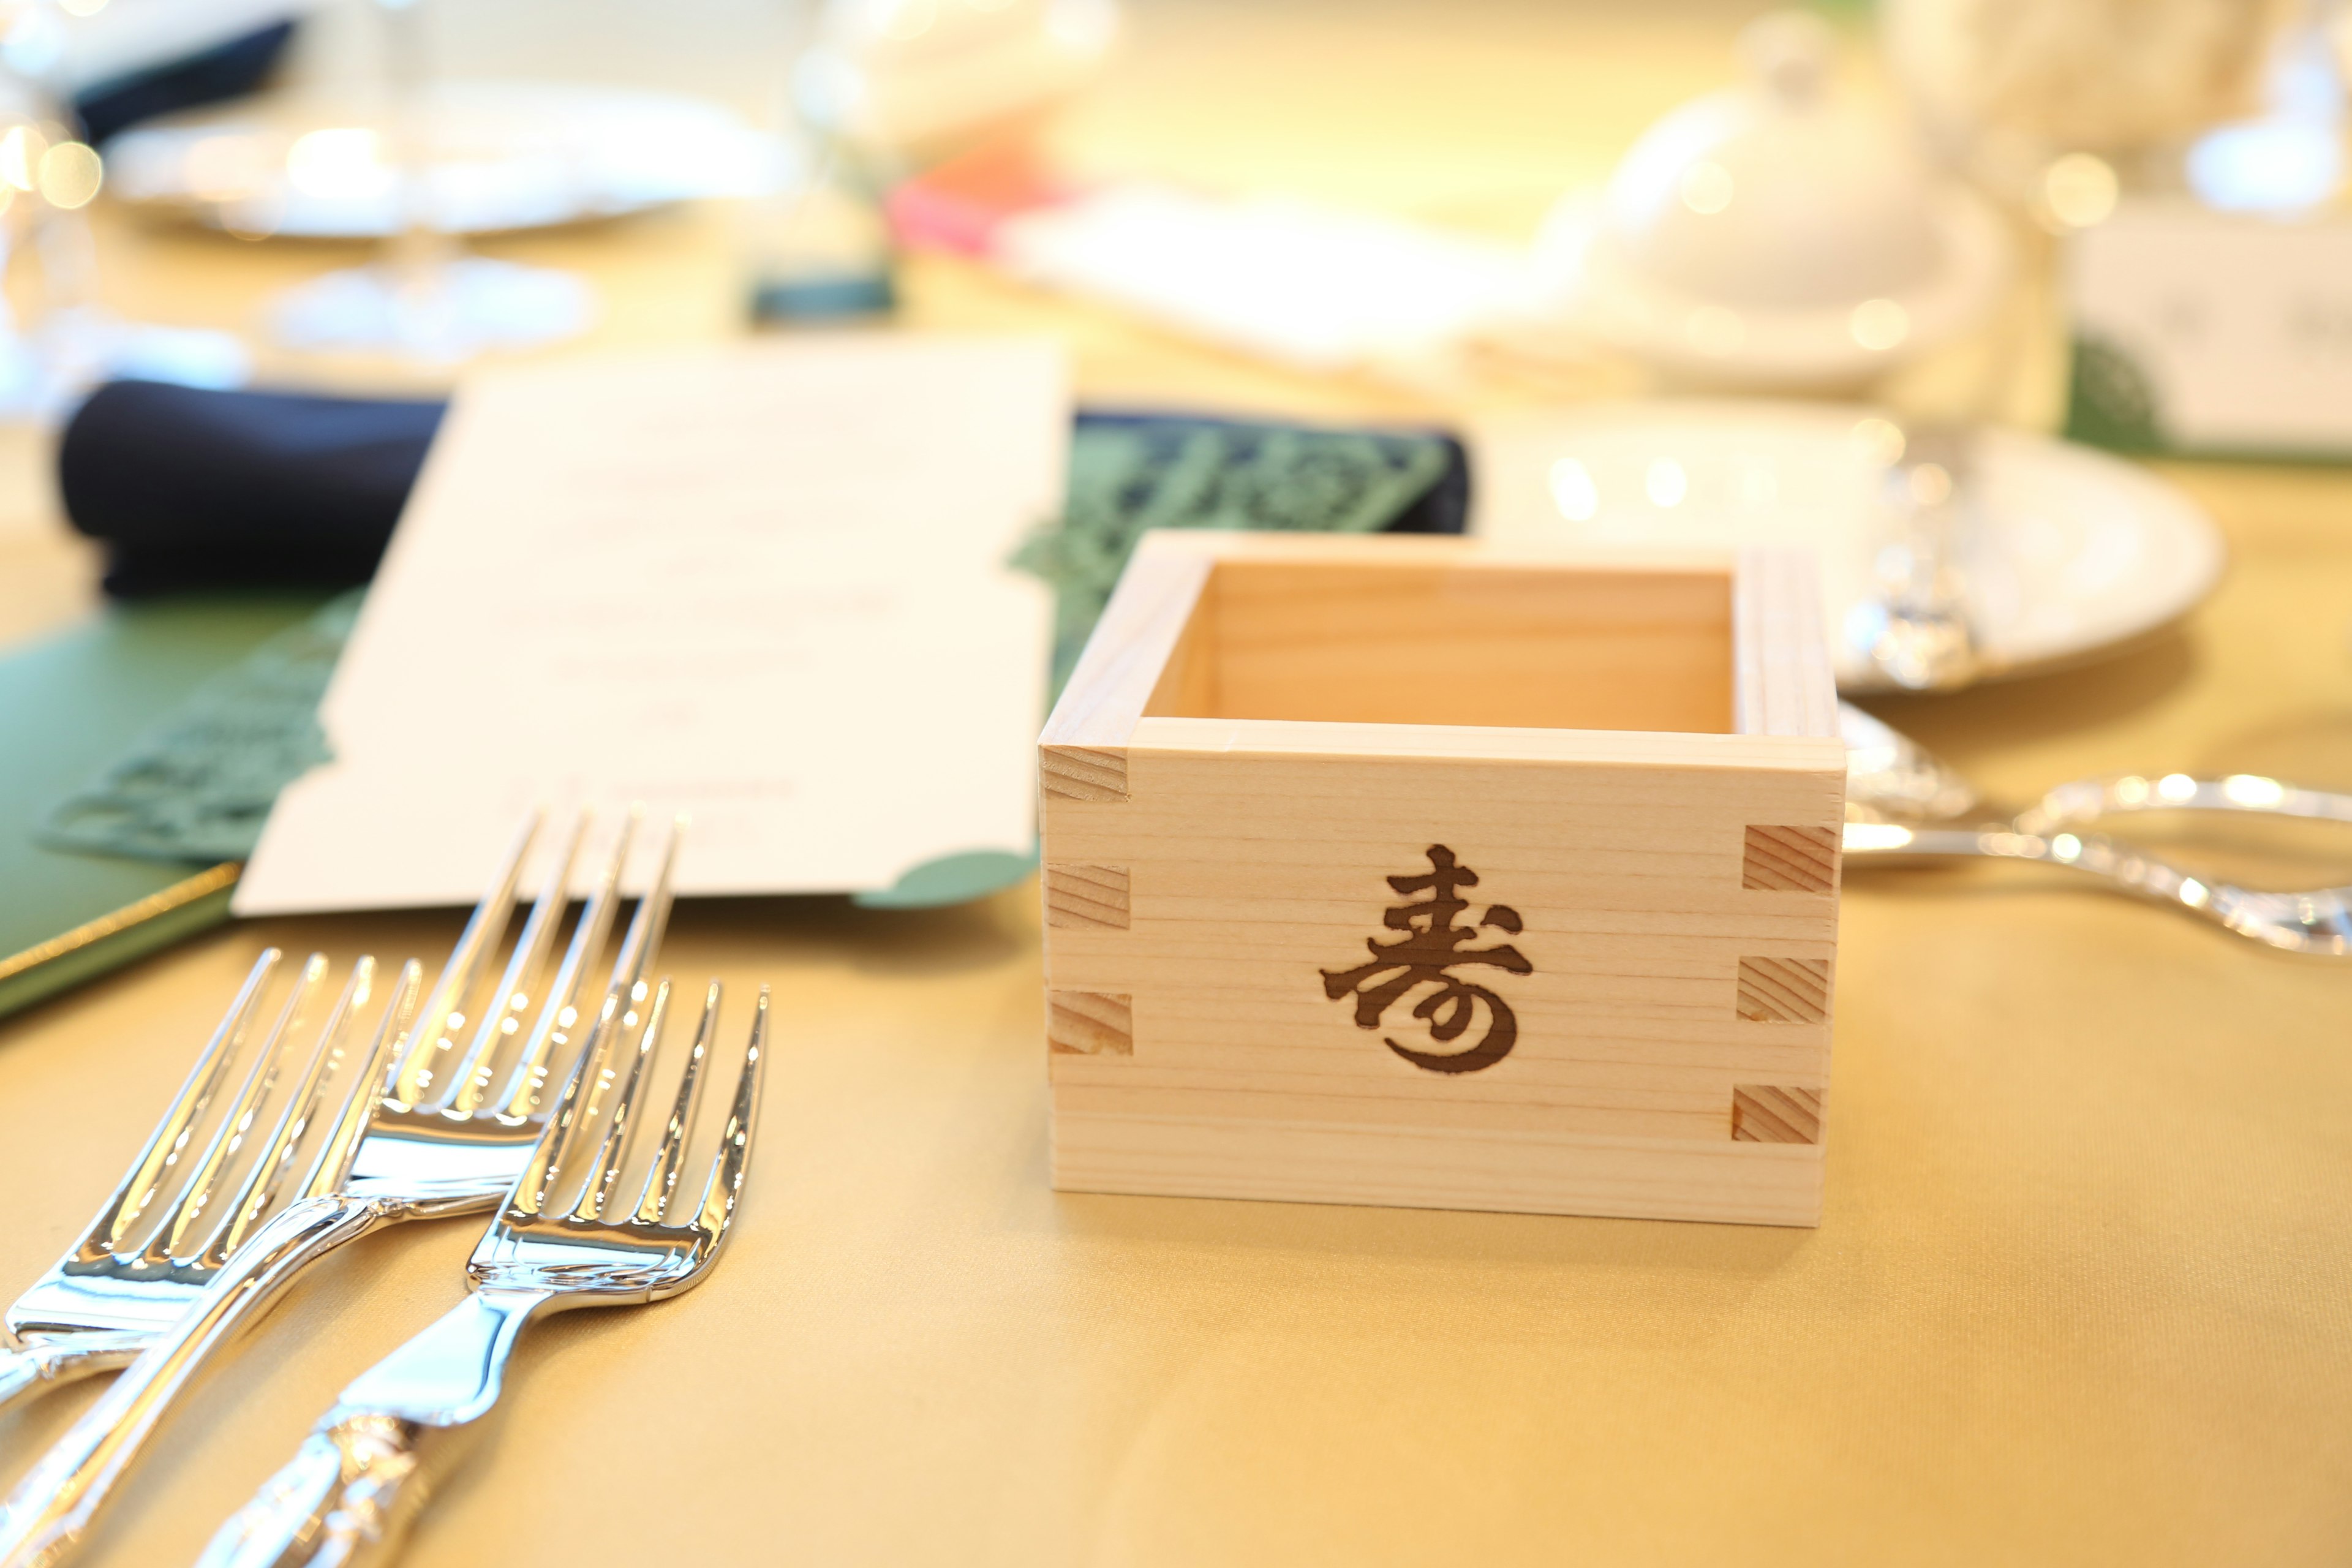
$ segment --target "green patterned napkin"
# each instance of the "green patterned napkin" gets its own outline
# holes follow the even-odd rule
[[[199,687],[182,707],[89,783],[51,809],[35,833],[37,841],[50,847],[162,860],[215,862],[248,858],[278,791],[330,754],[315,712],[365,592],[360,589],[334,599],[307,620],[269,638],[241,661]]]
[[[1073,438],[1066,515],[1026,540],[1013,562],[1045,580],[1058,595],[1053,689],[1064,682],[1142,533],[1155,528],[1366,532],[1381,530],[1424,496],[1444,473],[1450,458],[1444,439],[1432,436],[1307,429],[1166,419],[1081,425]]]

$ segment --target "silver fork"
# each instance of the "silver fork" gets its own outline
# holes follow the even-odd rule
[[[282,956],[274,947],[261,955],[166,1112],[90,1226],[48,1271],[5,1311],[8,1345],[0,1352],[0,1407],[51,1386],[127,1364],[184,1311],[284,1194],[306,1135],[328,1109],[336,1128],[325,1156],[293,1192],[310,1197],[357,1132],[371,1078],[363,1069],[349,1070],[340,1101],[328,1108],[329,1084],[346,1068],[345,1037],[373,991],[375,960],[360,958],[322,1025],[316,1016],[330,966],[322,954],[309,958],[209,1141],[197,1151],[173,1201],[159,1209],[156,1202],[174,1182],[203,1118],[239,1057]],[[419,984],[415,964],[404,969],[384,1017],[386,1030]],[[257,1136],[280,1077],[290,1068],[301,1075],[273,1121]],[[220,1205],[229,1174],[249,1144],[254,1151],[241,1182]],[[317,1037],[305,1060],[299,1049],[315,1026]]]
[[[2144,812],[2189,810],[2352,822],[2352,796],[2298,788],[2262,775],[2237,774],[2216,780],[2177,774],[2084,779],[2053,787],[2037,804],[2003,819],[1968,780],[1916,742],[1859,710],[1841,703],[1840,728],[1849,755],[1843,846],[1849,867],[1933,858],[1982,858],[2032,861],[2074,871],[2282,951],[2333,958],[2352,957],[2352,886],[2284,891],[2253,889],[2192,874],[2151,853],[2089,828],[2106,817]]]
[[[654,882],[634,913],[602,1004],[581,1041],[580,986],[608,937],[635,819],[622,831],[528,1033],[534,985],[569,900],[569,870],[587,826],[581,821],[555,862],[469,1039],[463,1034],[469,1006],[512,913],[516,888],[538,826],[528,822],[424,1002],[388,1026],[377,1095],[358,1098],[353,1139],[334,1167],[316,1166],[305,1195],[260,1226],[174,1321],[24,1477],[0,1507],[0,1565],[21,1568],[57,1562],[86,1531],[176,1395],[209,1357],[274,1303],[307,1267],[341,1245],[394,1222],[489,1208],[523,1169],[548,1114],[544,1093],[551,1074],[608,1035],[635,1026],[645,978],[666,922],[677,834],[672,831]],[[520,1058],[494,1094],[502,1045],[521,1034]]]
[[[360,1564],[390,1559],[428,1496],[425,1456],[443,1463],[458,1430],[488,1413],[499,1394],[505,1363],[524,1325],[539,1313],[583,1307],[642,1304],[684,1291],[709,1275],[730,1229],[746,1171],[758,1110],[769,1001],[761,989],[730,1116],[694,1213],[681,1221],[669,1217],[674,1191],[694,1124],[700,1068],[714,1038],[721,991],[713,981],[666,1131],[634,1208],[624,1216],[609,1207],[633,1135],[632,1108],[662,1033],[670,992],[664,981],[616,1093],[596,1160],[574,1205],[555,1205],[600,1097],[614,1081],[609,1037],[573,1074],[562,1105],[467,1265],[469,1294],[457,1308],[349,1385],[292,1459],[212,1540],[198,1568],[289,1568],[307,1563]]]
[[[2000,819],[2024,833],[2044,834],[2107,818],[2147,813],[2185,811],[2352,823],[2352,795],[2307,789],[2264,775],[2238,773],[2214,779],[2174,772],[2164,775],[2122,774],[2080,778],[2049,787],[2034,804],[2021,808],[1993,804],[1964,775],[1914,739],[1850,703],[1838,703],[1838,728],[1847,752],[1846,818],[1852,822],[1937,826],[1982,825]]]
[[[1983,858],[2036,862],[2083,873],[2120,890],[2169,907],[2280,951],[2332,958],[2352,957],[2352,886],[2290,891],[2252,889],[2193,874],[2102,834],[2070,831],[2029,834],[2007,824],[1963,827],[1849,821],[1843,828],[1843,849],[1847,863],[1931,858]]]

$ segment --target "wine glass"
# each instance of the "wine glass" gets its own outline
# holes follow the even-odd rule
[[[390,100],[382,137],[396,198],[396,224],[373,263],[329,273],[281,294],[271,311],[275,335],[286,345],[301,350],[378,353],[430,364],[455,364],[489,349],[528,347],[559,341],[587,330],[596,313],[593,296],[585,281],[572,274],[469,255],[444,221],[436,182],[436,120],[431,85],[425,0],[372,0],[383,27],[384,80]]]
[[[231,334],[128,321],[98,303],[97,247],[84,211],[104,184],[104,160],[71,129],[71,113],[58,83],[69,16],[96,9],[86,0],[19,0],[0,5],[0,280],[19,265],[37,271],[31,320],[20,321],[7,292],[0,290],[0,421],[54,420],[102,379],[128,376],[206,386],[234,386],[247,378],[250,361],[242,344]]]

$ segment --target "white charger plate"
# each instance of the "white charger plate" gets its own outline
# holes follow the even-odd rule
[[[252,236],[321,238],[378,237],[396,231],[405,220],[407,201],[395,161],[403,123],[422,125],[424,206],[433,227],[457,234],[521,230],[625,214],[674,202],[773,190],[789,176],[790,151],[722,106],[682,95],[551,81],[446,80],[428,84],[417,120],[406,123],[376,94],[315,91],[266,95],[160,119],[116,137],[107,149],[108,189],[118,201],[185,214],[206,225]]]
[[[1888,542],[1882,449],[1856,426],[1881,415],[1864,406],[1725,401],[1629,403],[1496,418],[1473,430],[1473,532],[1501,539],[1694,548],[1763,543],[1805,545],[1820,555],[1831,649],[1840,689],[1850,693],[1895,689],[1891,682],[1846,644],[1845,618],[1874,582],[1874,557]],[[2155,631],[2195,608],[2217,585],[2226,560],[2223,541],[2210,518],[2179,489],[2144,468],[2082,446],[2012,430],[1984,430],[1969,485],[1976,507],[1962,556],[1987,679],[2029,674],[2085,660]]]

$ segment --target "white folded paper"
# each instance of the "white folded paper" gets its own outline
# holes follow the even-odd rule
[[[887,889],[915,865],[966,850],[1028,851],[1034,841],[1034,738],[1041,722],[1051,619],[1045,589],[1004,564],[1024,529],[1060,508],[1070,425],[1064,367],[1052,344],[1024,341],[874,335],[547,365],[487,374],[465,385],[444,425],[320,710],[334,760],[282,793],[235,899],[245,915],[472,901],[525,811],[591,805],[607,826],[640,802],[651,821],[691,814],[676,883],[688,895]]]
[[[2267,454],[2341,460],[2352,454],[2352,219],[2326,213],[2288,222],[2269,215],[2215,211],[2183,199],[2126,199],[2105,220],[2069,237],[2065,259],[2067,303],[2076,344],[2075,395],[2104,391],[2108,424],[2122,411],[2138,429],[2085,433],[2098,440],[2127,436],[2136,447],[2188,453]],[[2094,424],[2078,405],[2072,423],[2079,429]]]

